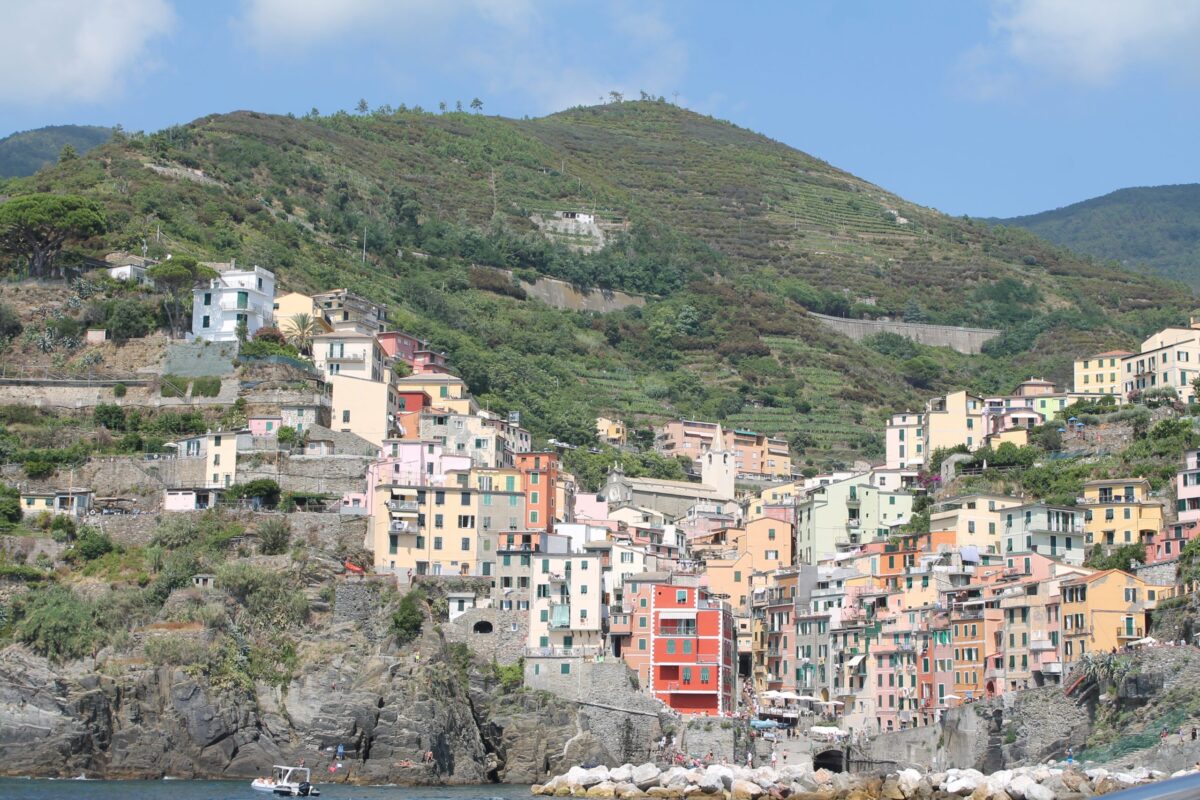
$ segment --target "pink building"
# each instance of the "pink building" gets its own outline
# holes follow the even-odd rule
[[[264,437],[276,435],[282,424],[281,416],[257,416],[248,419],[248,428],[252,437]]]
[[[388,331],[376,334],[376,338],[381,347],[388,356],[405,362],[412,368],[413,374],[448,373],[445,354],[431,349],[427,342],[409,334],[399,331]]]
[[[608,503],[597,494],[593,493],[588,494],[576,493],[574,497],[574,518],[579,521],[598,522],[607,520],[609,511]]]
[[[471,457],[446,454],[441,444],[421,441],[387,439],[382,444],[380,459],[368,466],[367,475],[366,508],[368,514],[373,514],[377,487],[382,483],[416,486],[440,486],[445,484],[447,472],[456,471],[466,471],[472,469]]]
[[[1188,450],[1184,456],[1184,465],[1177,474],[1176,481],[1177,512],[1178,520],[1176,524],[1166,526],[1165,530],[1146,540],[1146,563],[1151,564],[1176,559],[1185,545],[1200,534],[1200,450]]]

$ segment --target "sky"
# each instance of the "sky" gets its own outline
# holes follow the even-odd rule
[[[631,98],[643,91],[766,134],[912,200],[955,215],[1008,216],[1054,208],[1124,187],[1200,181],[1200,2],[1193,0],[802,0],[782,2],[448,0],[0,0],[0,75],[0,135],[50,124],[121,124],[128,130],[151,131],[211,114],[246,109],[277,113],[352,110],[361,97],[373,107],[483,101],[483,113],[532,117],[599,100],[616,90]]]

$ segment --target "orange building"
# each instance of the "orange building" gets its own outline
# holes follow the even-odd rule
[[[526,500],[526,527],[530,530],[552,530],[557,517],[557,486],[560,476],[560,461],[557,453],[547,452],[518,453],[515,457],[515,467],[522,473]]]

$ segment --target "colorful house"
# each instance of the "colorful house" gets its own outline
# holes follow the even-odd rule
[[[1121,648],[1145,637],[1148,630],[1149,614],[1160,600],[1172,597],[1174,587],[1150,584],[1122,570],[1105,570],[1065,580],[1061,584],[1061,621],[1062,657],[1065,670],[1089,652],[1108,652]]]
[[[1087,543],[1107,549],[1152,541],[1163,528],[1163,510],[1161,502],[1150,500],[1150,482],[1142,477],[1090,481],[1084,484],[1084,525]]]

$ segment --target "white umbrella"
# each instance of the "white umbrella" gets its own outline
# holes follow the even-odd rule
[[[800,701],[815,701],[818,699],[812,696],[806,695],[800,695],[795,698]]]
[[[769,690],[763,693],[762,693],[761,697],[769,699],[779,699],[782,697],[782,693],[775,690]]]
[[[1134,646],[1139,646],[1156,644],[1157,640],[1153,637],[1146,637],[1135,641],[1131,644]]]
[[[785,691],[779,694],[780,699],[789,700],[799,700],[800,696],[792,692]]]
[[[947,694],[942,697],[943,700],[962,699],[961,697],[955,694]]]

